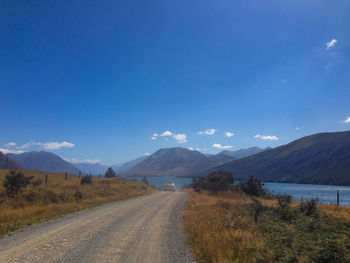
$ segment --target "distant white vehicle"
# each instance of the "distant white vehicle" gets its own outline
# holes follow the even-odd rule
[[[174,183],[166,183],[165,185],[164,183],[163,190],[164,191],[176,191],[176,188]]]

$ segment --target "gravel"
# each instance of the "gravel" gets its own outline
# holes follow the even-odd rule
[[[129,262],[150,262],[154,263],[161,262],[194,262],[189,249],[185,244],[185,237],[183,229],[183,210],[187,196],[185,192],[179,191],[175,192],[159,192],[149,195],[111,203],[95,208],[78,212],[50,221],[32,226],[14,235],[5,237],[0,240],[0,262]]]

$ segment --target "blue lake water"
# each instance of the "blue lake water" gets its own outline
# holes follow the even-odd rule
[[[265,188],[274,194],[287,194],[292,196],[295,201],[300,201],[302,197],[304,200],[309,200],[313,198],[318,198],[320,203],[331,204],[336,204],[336,193],[338,189],[340,193],[340,204],[350,206],[350,186],[338,186],[322,185],[302,184],[280,183],[265,183]],[[148,177],[149,184],[158,187],[162,187],[166,183],[170,182],[174,182],[176,189],[181,189],[185,185],[190,184],[193,180],[190,178],[166,177]],[[130,179],[143,180],[139,177],[132,178]]]

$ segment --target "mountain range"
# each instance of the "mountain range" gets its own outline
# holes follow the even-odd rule
[[[254,176],[264,181],[273,182],[300,183],[320,184],[343,185],[350,185],[350,131],[344,132],[322,133],[304,137],[282,146],[240,159],[232,161],[208,170],[200,175],[208,175],[211,171],[218,170],[233,172],[237,180],[246,180],[250,176]]]
[[[22,167],[17,163],[1,152],[0,153],[0,169],[21,169]]]
[[[287,144],[272,149],[268,148],[264,149],[254,147],[232,151],[223,151],[215,155],[204,154],[181,147],[161,149],[149,156],[144,156],[128,162],[114,166],[115,171],[121,175],[134,176],[177,176],[190,177],[208,174],[213,171],[218,170],[233,172],[237,180],[247,180],[249,176],[254,176],[264,181],[271,182],[302,183],[344,185],[350,185],[350,131],[343,132],[321,133],[304,137]],[[86,173],[103,174],[108,167],[100,164],[71,164],[55,154],[41,151],[43,152],[28,152],[20,154],[4,154],[0,152],[0,169],[25,169],[58,172],[66,172],[76,174],[80,171]]]
[[[23,169],[33,170],[37,170],[51,172],[66,172],[72,174],[78,174],[79,170],[74,166],[60,157],[52,153],[43,151],[37,152],[36,150],[31,152],[27,152],[19,154],[7,153],[7,157],[12,160],[19,164]]]
[[[211,156],[207,156],[197,151],[193,151],[185,148],[178,147],[174,148],[169,148],[161,149],[157,151],[133,167],[125,171],[125,174],[132,176],[140,176],[144,175],[153,176],[189,176],[197,171],[202,171],[224,163],[233,160],[234,158],[230,156],[224,154]]]

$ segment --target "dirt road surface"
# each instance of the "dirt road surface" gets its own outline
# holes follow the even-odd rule
[[[157,192],[149,195],[107,204],[99,207],[74,213],[57,219],[33,226],[12,236],[8,236],[0,240],[0,262],[112,262],[150,262],[154,263],[161,262],[193,262],[189,250],[185,245],[185,240],[182,223],[182,212],[186,198],[186,192]]]

